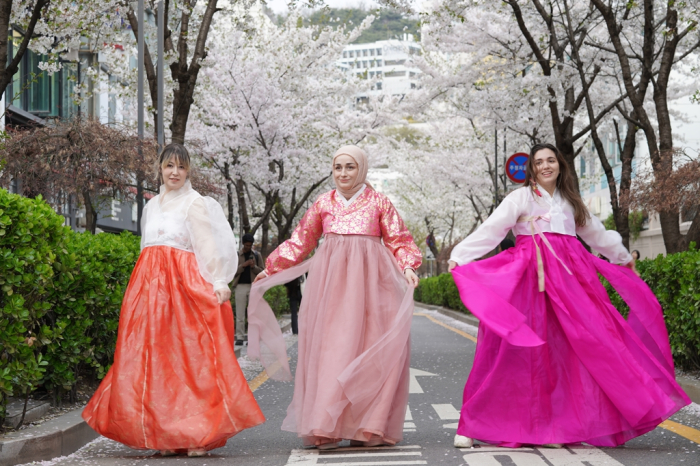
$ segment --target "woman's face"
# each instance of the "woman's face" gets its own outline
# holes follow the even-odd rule
[[[350,190],[354,185],[359,173],[358,166],[355,160],[349,155],[344,154],[335,158],[333,169],[333,175],[337,186],[344,190]]]
[[[163,179],[166,190],[177,190],[184,186],[187,179],[188,172],[182,163],[177,161],[175,158],[170,158],[161,169]]]
[[[556,186],[556,182],[560,172],[559,165],[556,155],[552,150],[546,148],[538,151],[534,154],[534,164],[537,184],[544,186]]]

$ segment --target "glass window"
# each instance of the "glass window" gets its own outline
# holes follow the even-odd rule
[[[377,66],[381,67],[382,65],[382,60],[378,60],[377,62]]]
[[[370,49],[369,52],[370,52],[370,56],[374,56],[375,55],[375,51],[374,49]]]
[[[380,48],[376,50],[377,54],[377,56],[381,56],[382,54],[382,49]]]
[[[343,53],[343,58],[347,58],[348,54],[347,50],[346,52],[345,50]]]
[[[50,108],[50,90],[51,78],[39,68],[39,62],[48,59],[44,56],[36,54],[27,50],[28,66],[28,71],[27,78],[29,85],[28,94],[29,100],[27,109],[29,112],[48,115]]]
[[[376,89],[378,90],[382,90],[382,82],[377,82],[376,85]]]

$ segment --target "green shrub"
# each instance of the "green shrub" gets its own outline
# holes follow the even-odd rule
[[[52,306],[48,298],[54,278],[54,267],[56,260],[56,253],[64,250],[69,229],[64,226],[64,219],[40,198],[30,199],[0,189],[0,313],[0,412],[0,421],[4,421],[6,404],[8,397],[28,394],[41,380],[48,365],[41,352],[48,339],[39,323]]]
[[[44,319],[44,332],[51,341],[46,348],[46,358],[49,363],[44,381],[46,389],[53,390],[55,399],[61,400],[62,392],[74,389],[80,371],[93,371],[98,378],[102,378],[111,364],[116,344],[118,324],[122,299],[132,271],[140,251],[139,238],[127,232],[120,235],[77,233],[70,231],[70,239],[55,265],[55,277],[50,297],[52,309]]]
[[[264,298],[278,317],[283,313],[290,312],[290,308],[289,301],[287,295],[286,286],[280,285],[272,288],[265,293]]]
[[[445,307],[462,312],[468,313],[468,311],[461,301],[458,290],[451,274],[446,273],[435,277],[431,277],[420,280],[419,286],[414,294],[414,301]]]

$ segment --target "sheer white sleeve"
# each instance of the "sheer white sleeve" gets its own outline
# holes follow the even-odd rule
[[[143,250],[146,240],[146,230],[148,213],[148,204],[149,206],[148,202],[144,207],[142,212],[141,225],[141,230],[140,249]]]
[[[607,258],[614,264],[627,264],[632,260],[632,256],[624,246],[620,234],[613,230],[606,230],[601,221],[595,215],[591,215],[584,227],[577,227],[576,232],[588,245]]]
[[[236,240],[220,204],[210,197],[199,197],[193,201],[187,212],[186,223],[191,239],[193,248],[201,274],[205,280],[213,285],[214,291],[227,288],[229,284],[234,278],[238,263],[238,254]]]
[[[508,196],[477,230],[462,241],[452,250],[450,260],[455,262],[459,265],[463,265],[479,258],[491,251],[499,244],[516,223],[521,214],[521,207],[509,196]]]

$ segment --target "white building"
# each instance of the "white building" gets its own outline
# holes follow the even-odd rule
[[[402,95],[418,87],[418,69],[410,66],[411,57],[422,53],[422,46],[413,40],[413,36],[405,33],[402,40],[384,40],[370,43],[350,44],[343,51],[339,64],[347,72],[366,79],[377,79],[374,89],[377,94],[386,93],[393,95]]]

